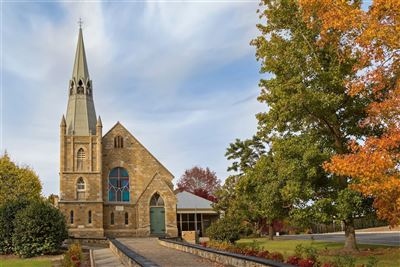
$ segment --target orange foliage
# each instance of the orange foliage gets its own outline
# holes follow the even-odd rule
[[[352,153],[344,155],[336,155],[332,157],[331,161],[324,164],[324,168],[338,175],[349,176],[355,178],[355,183],[351,185],[352,188],[361,192],[366,195],[375,197],[374,206],[377,210],[377,213],[380,218],[387,220],[393,225],[399,224],[400,212],[400,173],[398,167],[400,156],[399,146],[400,142],[400,133],[399,129],[388,130],[385,135],[377,138],[373,137],[369,137],[364,145],[360,145],[353,141],[350,145]]]
[[[400,83],[399,79],[400,71],[400,0],[374,0],[372,4],[367,11],[362,10],[360,1],[336,0],[299,0],[299,4],[303,12],[305,22],[311,27],[321,25],[321,31],[320,42],[329,42],[340,37],[343,45],[343,59],[347,52],[346,48],[351,47],[351,53],[358,56],[358,63],[353,70],[355,75],[346,83],[349,94],[368,98],[373,101],[367,108],[368,117],[360,126],[383,129],[383,135],[369,136],[363,144],[357,144],[354,140],[350,145],[351,153],[344,155],[334,155],[331,160],[323,165],[326,170],[338,175],[352,177],[354,182],[352,187],[366,195],[375,197],[374,205],[380,218],[388,220],[392,225],[400,224]]]

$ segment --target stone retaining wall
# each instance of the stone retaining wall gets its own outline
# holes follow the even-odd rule
[[[152,262],[151,261],[130,249],[126,246],[117,240],[115,239],[110,239],[110,249],[120,258],[124,265],[131,267],[160,267],[160,266]]]
[[[167,247],[194,254],[199,256],[225,265],[241,267],[260,267],[264,266],[277,267],[294,267],[293,265],[282,263],[256,257],[248,256],[222,251],[212,249],[200,246],[168,239],[159,239],[159,244]]]

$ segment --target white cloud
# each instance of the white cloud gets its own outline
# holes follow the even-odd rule
[[[256,131],[256,121],[253,115],[263,107],[254,100],[258,92],[256,75],[249,77],[248,85],[220,86],[232,78],[227,74],[215,83],[217,78],[208,76],[230,67],[243,58],[254,58],[254,49],[247,44],[257,33],[255,28],[257,3],[120,3],[77,3],[59,2],[56,13],[46,5],[25,3],[11,4],[4,3],[3,38],[3,87],[4,97],[2,109],[4,119],[2,129],[4,143],[2,149],[7,149],[13,159],[30,165],[37,171],[43,181],[45,194],[58,193],[59,131],[58,127],[61,116],[65,112],[67,101],[67,85],[71,75],[77,36],[77,18],[82,17],[84,21],[84,36],[90,74],[94,83],[96,111],[102,116],[105,133],[119,119],[156,156],[179,178],[185,169],[195,165],[209,166],[223,179],[227,165],[224,155],[226,146],[237,137],[246,138]],[[197,92],[191,84],[191,80],[204,83],[204,90]],[[24,17],[19,16],[18,9],[23,9]],[[248,101],[242,101],[250,96],[255,96]]]

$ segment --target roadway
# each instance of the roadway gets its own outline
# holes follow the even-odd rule
[[[383,232],[379,233],[375,232],[369,233],[362,232],[356,233],[356,237],[357,243],[362,244],[382,245],[393,246],[400,246],[400,232],[396,231],[397,232]],[[338,233],[317,234],[297,235],[285,235],[277,237],[275,239],[286,240],[309,240],[313,238],[314,240],[318,240],[330,242],[344,242],[345,238],[344,232],[340,232]]]

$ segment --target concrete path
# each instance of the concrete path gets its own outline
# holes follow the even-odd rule
[[[93,250],[93,256],[95,263],[96,267],[124,267],[124,266],[117,256],[112,252],[110,248],[101,248],[103,249],[99,249]]]
[[[118,240],[128,247],[133,250],[137,253],[143,256],[157,264],[163,267],[187,267],[189,266],[194,267],[225,266],[198,256],[170,248],[165,247],[158,244],[157,238],[118,238]]]

